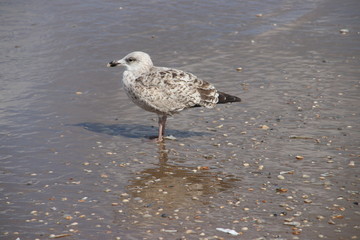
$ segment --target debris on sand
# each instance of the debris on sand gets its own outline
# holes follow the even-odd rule
[[[236,236],[240,234],[234,230],[230,229],[218,228],[215,229],[222,232],[228,233],[234,236]]]

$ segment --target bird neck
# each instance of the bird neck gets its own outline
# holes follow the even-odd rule
[[[126,70],[125,72],[124,70],[123,77],[123,82],[125,86],[131,86],[135,84],[135,80],[141,76],[142,74],[142,72],[138,71],[134,71]]]

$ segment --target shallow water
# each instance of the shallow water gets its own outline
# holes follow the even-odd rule
[[[243,239],[348,239],[359,235],[359,102],[359,22],[357,1],[348,1],[340,6],[334,1],[242,1],[229,3],[224,1],[142,1],[104,1],[16,1],[0,2],[1,71],[0,101],[1,239],[48,239],[51,235],[70,239],[190,239],[233,238],[215,229],[220,227],[237,230]],[[150,53],[156,65],[174,67],[190,71],[224,91],[242,97],[243,103],[220,106],[213,110],[191,109],[168,120],[168,133],[176,138],[159,145],[145,138],[157,132],[156,116],[143,111],[129,101],[121,88],[121,68],[108,69],[105,64],[136,49]],[[340,28],[348,28],[351,33],[344,35],[339,33]],[[288,226],[286,222],[299,222],[298,227]],[[303,156],[303,160],[295,160],[297,155]],[[235,71],[242,66],[243,72]]]

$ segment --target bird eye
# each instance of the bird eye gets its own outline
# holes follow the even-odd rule
[[[137,60],[133,57],[129,57],[128,59],[127,57],[127,62],[131,63],[132,62],[136,61]]]

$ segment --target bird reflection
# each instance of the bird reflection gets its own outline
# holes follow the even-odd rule
[[[159,148],[158,152],[159,156],[159,163],[161,164],[165,164],[168,160],[168,153],[165,147],[165,143],[164,142],[160,142],[159,144],[158,142],[158,148]]]
[[[215,169],[201,168],[191,166],[177,165],[176,159],[171,159],[172,164],[169,163],[169,156],[170,152],[166,149],[165,143],[158,143],[158,150],[159,162],[156,167],[147,169],[137,173],[136,177],[128,187],[128,193],[135,199],[141,199],[144,208],[165,209],[171,211],[175,209],[182,208],[190,209],[200,205],[209,204],[209,197],[226,190],[230,190],[238,179],[233,176],[222,173]],[[136,209],[139,209],[139,205],[136,203]]]

